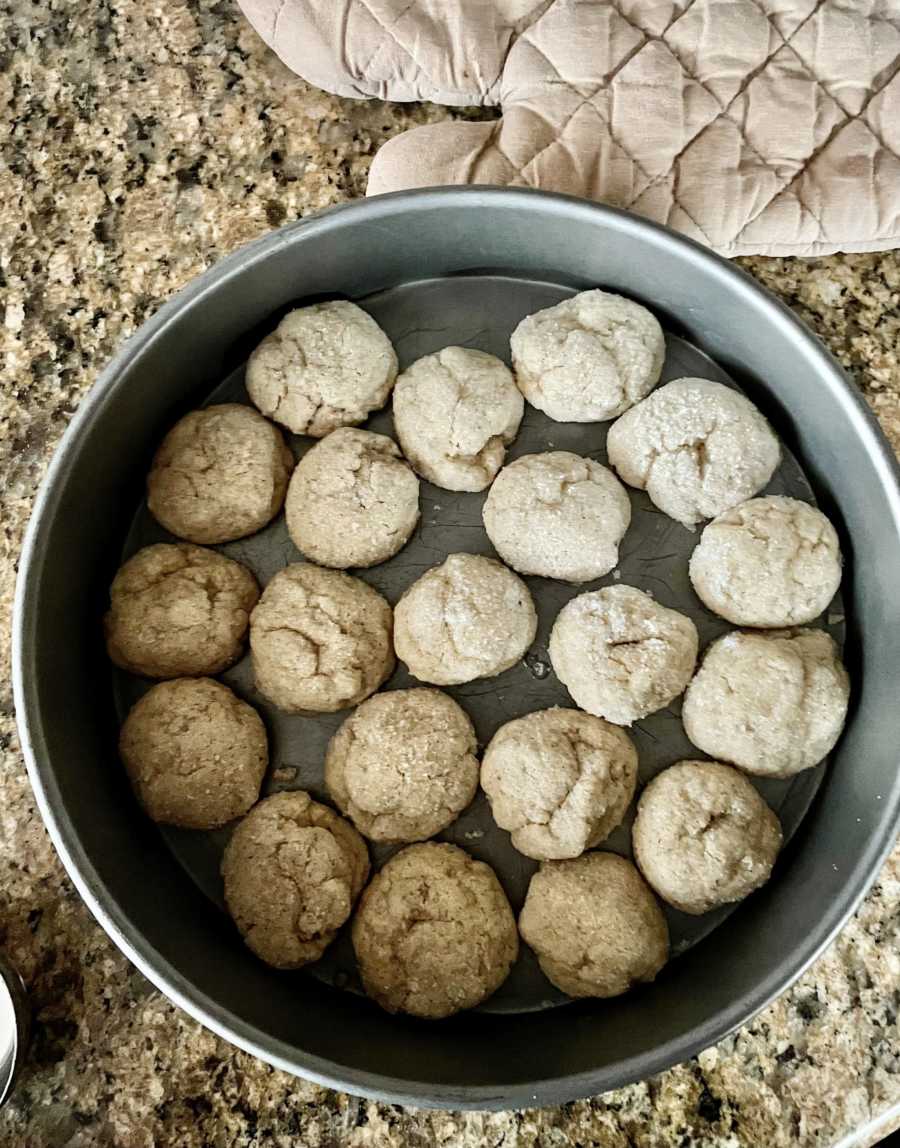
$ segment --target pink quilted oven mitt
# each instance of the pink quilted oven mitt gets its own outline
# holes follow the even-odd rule
[[[488,122],[449,122],[414,129],[390,141],[374,158],[368,194],[420,186],[467,182],[533,186],[592,197],[668,224],[723,253],[807,254],[882,249],[900,245],[900,0],[418,0],[239,0],[251,23],[288,66],[309,82],[343,96],[501,106],[502,118]]]

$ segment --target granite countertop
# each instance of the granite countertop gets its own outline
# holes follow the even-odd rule
[[[0,731],[0,945],[25,976],[36,1012],[36,1032],[25,1075],[0,1119],[0,1145],[22,1148],[274,1145],[619,1146],[765,1146],[873,1143],[900,1119],[900,851],[895,852],[853,922],[796,986],[737,1034],[666,1074],[592,1100],[535,1112],[455,1115],[369,1103],[298,1081],[234,1050],[176,1009],[133,969],[93,921],[62,871],[35,808],[17,745],[8,680],[8,623],[19,547],[37,485],[61,433],[103,363],[160,302],[222,255],[288,219],[363,194],[369,158],[384,139],[403,128],[452,114],[434,107],[352,103],[310,89],[288,73],[241,20],[232,0],[11,0],[1,25],[0,206],[3,290],[0,486],[2,493]],[[743,264],[810,322],[852,373],[900,450],[900,252],[818,260],[748,259]]]

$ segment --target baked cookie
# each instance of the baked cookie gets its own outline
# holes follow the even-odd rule
[[[478,783],[477,743],[471,720],[455,701],[439,690],[419,688],[382,692],[366,700],[347,718],[330,741],[325,759],[325,782],[336,805],[371,840],[386,842],[410,842],[428,839],[449,825],[474,798]]]
[[[257,800],[268,763],[267,732],[257,712],[222,684],[209,678],[180,678],[154,685],[131,709],[120,732],[119,750],[136,794],[149,816],[156,821],[191,829],[214,829],[246,813]]]
[[[849,679],[832,638],[822,630],[798,629],[783,632],[761,633],[733,631],[714,641],[707,649],[697,673],[685,694],[682,716],[685,730],[692,743],[711,756],[761,776],[788,777],[818,764],[830,753],[843,729],[849,700]]]
[[[662,606],[641,590],[627,585],[614,585],[576,596],[559,612],[550,635],[549,654],[554,671],[581,709],[625,727],[670,703],[685,689],[694,671],[698,647],[698,634],[693,622],[683,614]]]
[[[779,820],[752,785],[740,772],[726,765],[710,761],[681,761],[662,771],[647,785],[641,796],[632,835],[635,859],[646,880],[660,897],[684,913],[701,914],[722,905],[739,901],[767,881],[783,840]]]
[[[837,533],[824,513],[804,502],[785,497],[772,496],[747,500],[716,518],[705,527],[690,560],[690,577],[697,595],[710,610],[739,626],[780,628],[814,621],[827,607],[840,585],[842,561]]]
[[[511,353],[517,384],[528,402],[558,422],[596,422],[615,418],[649,393],[659,379],[665,355],[664,333],[655,317],[644,306],[621,296],[596,289],[586,291],[524,318],[511,335]]]
[[[249,406],[228,402],[188,413],[170,430],[156,454],[147,481],[147,507],[162,526],[176,536],[199,544],[213,544],[241,538],[262,529],[281,509],[294,459],[279,430]]]
[[[408,588],[395,607],[394,639],[397,656],[420,681],[438,685],[460,684],[482,677],[492,677],[511,667],[522,657],[535,638],[537,618],[528,588],[515,574],[493,559],[471,554],[452,554],[439,566],[428,571]]]
[[[432,484],[452,491],[479,491],[488,487],[504,460],[506,447],[516,436],[525,405],[509,369],[497,357],[474,349],[452,346],[418,359],[399,376],[393,394],[394,426],[403,451],[417,472]]]
[[[477,1005],[493,994],[505,980],[518,954],[518,938],[513,914],[505,894],[492,869],[451,844],[426,843],[409,846],[393,856],[374,877],[361,898],[354,920],[352,934],[359,970],[367,993],[389,1012],[401,1011],[422,1017],[440,1018]]]
[[[352,428],[339,428],[317,443],[299,462],[290,481],[285,507],[288,534],[304,555],[321,565],[340,568],[373,566],[398,553],[410,538],[419,519],[419,482],[394,442],[384,435]]]
[[[268,584],[251,616],[250,639],[256,684],[262,693],[284,712],[331,712],[355,705],[376,690],[390,675],[395,664],[391,640],[392,618],[390,604],[376,591],[357,578],[308,563],[297,563],[280,570]]]
[[[149,678],[213,675],[223,670],[240,658],[251,612],[260,594],[255,577],[242,565],[211,550],[187,544],[156,544],[141,549],[118,570],[110,590],[110,608],[104,618],[107,651],[112,661],[121,668]]]
[[[631,522],[631,506],[626,490],[611,471],[595,461],[568,452],[558,451],[522,456],[501,470],[490,490],[482,512],[485,530],[502,560],[520,573],[577,582],[589,581],[605,575],[617,565],[619,544]]]
[[[781,460],[779,442],[765,418],[744,395],[720,383],[700,378],[682,378],[666,384],[615,422],[608,432],[607,447],[610,463],[627,484],[645,491],[660,510],[690,529],[703,519],[714,517],[758,493],[766,485]]]
[[[609,852],[591,852],[573,860],[544,862],[531,881],[519,921],[520,935],[535,952],[544,973],[559,990],[573,997],[612,997],[624,993],[636,983],[652,981],[667,961],[669,943],[668,930],[664,914],[634,864]]]
[[[522,853],[537,860],[573,858],[603,841],[621,821],[633,797],[637,778],[638,758],[634,745],[624,731],[599,718],[574,709],[554,708],[531,713],[500,726],[484,752],[480,783],[488,797],[496,824],[511,833],[512,844]]]
[[[319,959],[349,916],[370,871],[366,845],[350,823],[302,791],[280,792],[260,802],[236,827],[222,857],[222,874],[227,907],[249,948],[265,962],[277,968],[295,969]]]
[[[320,438],[340,426],[355,425],[364,421],[371,411],[384,407],[397,375],[397,357],[388,337],[368,314],[350,301],[333,301],[292,310],[253,352],[247,364],[246,385],[249,396],[262,413],[294,432]]]

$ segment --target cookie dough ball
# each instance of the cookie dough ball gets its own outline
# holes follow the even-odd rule
[[[504,460],[506,447],[516,436],[525,406],[512,374],[501,360],[482,351],[453,346],[417,360],[398,378],[393,397],[394,427],[405,454],[421,477],[447,490],[478,492],[489,486]]]
[[[379,593],[357,578],[306,563],[297,563],[284,568],[271,579],[251,617],[250,638],[256,686],[283,712],[332,712],[356,704],[374,692],[389,676],[395,664],[391,640],[392,617],[390,606]]]
[[[662,771],[642,792],[632,833],[635,859],[647,881],[659,896],[681,911],[698,915],[725,904],[740,901],[768,880],[783,837],[778,819],[749,781],[735,769],[717,762],[684,760]]]
[[[535,952],[545,976],[561,991],[573,997],[613,997],[625,992],[638,982],[651,982],[667,961],[669,941],[667,924],[660,907],[634,865],[613,853],[591,852],[573,860],[544,862],[531,881],[518,924],[522,937]]]
[[[607,441],[609,460],[625,483],[645,491],[660,510],[690,529],[704,518],[714,517],[758,493],[769,480],[780,462],[780,446],[770,426],[754,405],[740,393],[715,381],[684,377],[667,384],[623,416],[610,429]]]
[[[429,843],[409,846],[390,859],[365,890],[353,921],[353,943],[365,991],[389,1012],[401,1011],[422,1017],[440,1018],[477,1005],[494,993],[505,980],[518,954],[518,938],[513,914],[505,894],[492,869],[453,845]]]
[[[811,622],[828,607],[841,582],[841,555],[836,531],[826,516],[810,504],[789,498],[774,496],[749,500],[722,514],[706,526],[690,559],[690,577],[697,595],[710,610],[739,626],[778,628]]]
[[[409,587],[395,607],[395,651],[418,680],[438,685],[460,684],[482,677],[492,677],[515,665],[534,640],[538,620],[529,591],[518,577],[499,562],[479,555],[452,554],[439,566],[428,571]]]
[[[638,759],[634,745],[624,731],[599,718],[573,709],[554,708],[532,713],[501,726],[485,750],[480,781],[488,797],[496,824],[510,832],[512,843],[522,854],[538,860],[574,858],[603,841],[620,823],[633,797],[637,777]]]
[[[346,820],[302,791],[280,792],[259,803],[237,826],[224,852],[222,867],[226,905],[247,945],[259,958],[278,969],[295,969],[319,959],[349,916],[370,871],[366,843]]]
[[[565,422],[598,422],[618,416],[649,393],[659,379],[665,355],[665,339],[658,321],[647,309],[629,299],[599,290],[589,290],[523,319],[511,336],[511,352],[517,383],[528,402],[555,420]]]
[[[118,570],[110,590],[110,608],[104,620],[107,649],[111,661],[124,670],[150,678],[210,675],[224,670],[241,656],[250,614],[260,594],[254,577],[244,566],[211,550],[187,544],[157,544],[141,549]]]
[[[257,800],[268,762],[267,735],[259,714],[225,686],[209,678],[181,678],[155,685],[131,709],[120,732],[119,751],[136,793],[145,810],[155,821],[192,829],[214,829],[246,813]]]
[[[393,441],[384,435],[351,428],[339,428],[313,447],[298,463],[290,483],[285,506],[288,532],[297,547],[311,560],[329,567],[367,567],[383,562],[398,552],[409,539],[419,518],[419,482]]]
[[[389,339],[372,318],[355,304],[345,301],[333,301],[297,309],[289,313],[251,355],[246,370],[246,388],[251,399],[261,412],[295,432],[321,437],[340,427],[362,423],[372,411],[384,406],[397,375],[397,358]]]
[[[615,585],[577,596],[559,612],[551,633],[549,652],[553,669],[578,706],[590,713],[625,727],[662,708],[683,692],[694,671],[698,648],[698,633],[691,619],[659,604],[647,594],[628,585]]]
[[[820,763],[830,752],[843,729],[849,698],[849,680],[832,637],[820,630],[802,629],[778,633],[730,632],[712,643],[684,697],[683,724],[690,741],[704,752],[759,776],[788,777]]]
[[[611,471],[595,461],[567,452],[560,451],[523,456],[501,470],[489,493],[483,509],[483,520],[488,535],[501,558],[518,572],[580,583],[601,577],[617,566],[619,544],[631,521],[631,507],[627,493]]]
[[[460,706],[448,696],[435,689],[407,689],[380,693],[361,704],[332,737],[325,759],[325,781],[333,801],[364,835],[373,840],[392,843],[420,841],[434,836],[452,822],[472,800],[477,789],[479,766],[475,754],[477,743],[472,723]]]
[[[172,428],[155,455],[147,483],[147,505],[158,522],[174,535],[195,543],[213,544],[241,538],[262,529],[281,509],[294,460],[279,430],[249,406],[224,403],[189,413]]]

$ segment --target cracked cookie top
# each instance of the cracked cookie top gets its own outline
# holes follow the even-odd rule
[[[403,1011],[420,1017],[439,1018],[478,1005],[501,986],[518,954],[518,938],[514,918],[508,900],[492,869],[451,844],[426,843],[409,846],[393,856],[373,878],[362,897],[353,921],[352,937],[360,972],[367,993],[389,1012]]]
[[[255,578],[244,566],[211,550],[188,544],[156,544],[141,549],[118,570],[110,590],[110,608],[104,618],[107,650],[112,661],[121,668],[153,679],[216,674],[240,658],[251,612],[260,594]]]
[[[660,605],[645,592],[626,585],[617,585],[578,595],[559,612],[550,635],[549,652],[553,669],[581,709],[625,727],[670,703],[685,689],[694,671],[698,646],[698,634],[693,622],[683,614]]]
[[[719,762],[685,760],[660,772],[643,790],[632,832],[635,859],[645,878],[658,895],[684,913],[701,914],[720,905],[741,900],[767,880],[783,840],[779,820],[753,786],[740,772]]]
[[[487,534],[501,558],[519,573],[578,582],[589,581],[607,574],[618,562],[619,544],[631,522],[631,506],[627,492],[612,472],[598,462],[569,452],[555,451],[523,456],[503,468],[492,485],[483,509],[483,520]]]
[[[659,378],[665,354],[664,334],[656,318],[642,305],[623,297],[594,288],[523,318],[511,336],[511,353],[518,386],[527,400],[554,420],[565,422],[597,422],[617,417],[650,392]]]
[[[279,708],[289,713],[306,711],[331,712],[356,704],[375,691],[389,676],[395,663],[391,640],[392,612],[386,600],[365,582],[341,572],[321,568],[309,563],[297,563],[284,568],[269,581],[251,618],[250,640],[257,687]]]
[[[290,481],[285,507],[288,532],[297,547],[311,560],[331,568],[368,567],[383,562],[398,552],[409,539],[419,519],[419,481],[393,441],[386,436],[359,429],[339,428],[313,447],[299,462]]]
[[[614,853],[592,851],[576,859],[544,862],[531,881],[518,924],[522,937],[535,952],[545,976],[564,993],[574,997],[612,997],[624,993],[636,983],[652,981],[667,960],[669,939],[666,920],[653,894],[633,864]]]
[[[690,579],[699,598],[712,611],[738,626],[779,628],[811,622],[827,608],[839,586],[842,573],[842,561],[837,533],[828,518],[812,505],[791,498],[774,496],[749,500],[717,517],[705,527],[690,560]]]
[[[385,842],[410,842],[431,838],[455,820],[476,794],[479,770],[474,729],[465,711],[449,696],[436,689],[415,688],[379,693],[365,701],[348,717],[329,742],[325,763],[325,781],[333,801],[367,838]]]
[[[781,459],[779,442],[765,418],[744,395],[720,383],[700,378],[683,378],[667,383],[617,420],[609,430],[607,446],[610,463],[627,484],[646,491],[654,505],[689,529],[705,518],[712,518],[758,493],[770,479]]]
[[[281,509],[294,459],[278,429],[247,405],[230,403],[212,406],[188,413],[168,432],[155,456],[147,481],[147,503],[152,514],[170,533],[194,543],[213,544],[245,537],[263,528]]]
[[[523,415],[524,401],[509,370],[501,360],[486,352],[452,345],[417,360],[398,377],[393,396],[394,427],[405,454],[420,475],[435,485],[448,490],[478,492],[489,486],[504,460],[506,446],[514,440]]]
[[[849,679],[832,638],[825,631],[803,628],[785,632],[755,633],[734,630],[713,642],[707,649],[699,669],[685,695],[682,713],[684,728],[692,743],[709,755],[761,776],[787,777],[817,764],[829,754],[843,729],[849,698]]]
[[[625,732],[602,719],[580,711],[557,707],[528,714],[500,726],[484,752],[480,780],[490,802],[494,819],[501,828],[510,831],[513,845],[522,853],[537,860],[572,858],[599,844],[620,823],[634,794],[638,765],[637,750]]]
[[[534,640],[538,621],[529,591],[520,578],[497,561],[477,554],[451,554],[442,564],[426,572],[406,590],[395,608],[395,643],[397,654],[418,680],[438,685],[458,684],[498,674],[516,664]]]
[[[237,826],[225,850],[221,866],[227,907],[247,945],[264,961],[278,968],[297,968],[319,959],[348,917],[370,871],[366,845],[350,823],[302,791],[280,792],[260,802]]]
[[[349,301],[333,301],[296,309],[283,318],[274,332],[265,338],[250,356],[245,374],[248,395],[261,412],[295,432],[322,437],[338,427],[361,423],[370,412],[384,406],[397,375],[397,359],[391,342],[371,316]]]

